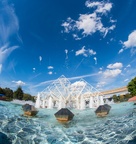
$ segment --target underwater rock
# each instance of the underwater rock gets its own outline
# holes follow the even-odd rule
[[[136,144],[136,135],[133,139],[128,142],[128,144]]]
[[[105,105],[100,105],[96,110],[95,112],[97,116],[101,117],[106,116],[109,112],[111,108],[111,106],[107,104],[103,104]]]
[[[1,132],[0,133],[0,144],[12,144],[8,137],[7,136],[7,135]]]
[[[26,104],[22,106],[24,112],[25,111],[30,111],[31,109],[31,105],[27,104]]]
[[[73,119],[74,115],[69,109],[65,108],[61,108],[59,111],[54,114],[57,120],[61,122],[67,122]]]
[[[26,104],[22,106],[24,113],[24,115],[29,116],[35,116],[38,112],[38,110],[32,105]]]

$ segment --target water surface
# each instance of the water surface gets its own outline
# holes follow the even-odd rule
[[[75,114],[74,119],[70,122],[66,124],[61,124],[56,120],[54,114],[59,110],[55,109],[51,110],[47,109],[39,109],[37,116],[32,118],[23,116],[22,106],[18,104],[12,104],[14,103],[0,101],[0,132],[6,135],[8,140],[6,144],[10,143],[13,144],[136,144],[136,113],[134,110],[135,106],[133,103],[125,102],[127,103],[113,104],[111,105],[112,107],[108,116],[103,118],[99,118],[94,114],[95,109],[75,110],[70,110]],[[1,138],[0,144],[4,144]]]

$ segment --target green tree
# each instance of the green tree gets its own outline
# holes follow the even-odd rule
[[[12,100],[13,98],[13,90],[12,90],[9,88],[5,88],[4,91],[5,95],[7,99],[8,100]]]
[[[25,94],[24,92],[23,99],[24,100],[26,101],[31,100],[31,95],[29,94]]]
[[[35,97],[30,95],[31,94],[28,94],[24,93],[23,96],[23,100],[28,101],[29,100],[35,102]]]
[[[119,97],[119,101],[122,102],[124,101],[124,95],[120,95]]]
[[[129,93],[125,94],[124,97],[125,101],[129,101],[127,100],[133,96]]]
[[[3,88],[0,87],[0,94],[5,94]]]
[[[134,78],[128,83],[127,87],[128,89],[128,93],[129,91],[131,95],[134,96],[136,95],[136,77]]]
[[[23,98],[23,91],[21,87],[19,86],[16,91],[15,91],[13,95],[14,99],[17,99],[22,100]]]
[[[114,102],[118,102],[119,101],[119,97],[117,95],[113,95],[113,97],[112,97],[114,101]]]
[[[31,101],[36,102],[35,97],[36,96],[31,96]]]

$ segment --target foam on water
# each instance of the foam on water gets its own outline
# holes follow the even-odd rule
[[[35,103],[31,101],[20,100],[14,99],[11,103],[23,105],[26,104],[35,105]]]
[[[111,105],[112,107],[108,116],[103,118],[97,118],[94,112],[96,109],[74,110],[70,109],[75,115],[72,121],[68,123],[63,125],[56,121],[54,114],[59,110],[55,109],[39,109],[39,112],[36,117],[30,118],[22,116],[23,115],[22,106],[8,102],[0,101],[0,111],[1,109],[0,118],[0,132],[6,134],[12,144],[50,144],[136,144],[136,114],[134,111],[135,106],[131,103],[125,103],[115,104]]]

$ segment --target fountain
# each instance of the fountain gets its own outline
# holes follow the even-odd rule
[[[59,102],[58,110],[59,109],[67,107],[66,106],[65,102],[62,97],[60,97]]]
[[[93,108],[93,99],[94,98],[90,97],[89,106],[89,108]]]
[[[100,97],[100,105],[103,105],[104,103],[103,97],[101,95]]]
[[[103,97],[103,95],[96,89],[91,85],[84,80],[82,79],[73,83],[70,82],[65,76],[61,76],[52,83],[41,92],[39,93],[38,94],[35,107],[38,108],[43,107],[43,108],[47,107],[49,109],[53,109],[51,108],[56,107],[59,109],[68,107],[71,108],[80,109],[84,109],[88,106],[87,105],[85,102],[85,101],[89,101],[89,108],[92,108],[97,107],[100,105],[104,104]],[[46,102],[46,107],[45,105]]]
[[[43,100],[43,106],[41,107],[45,108],[45,100]]]
[[[84,96],[81,96],[80,101],[80,108],[81,110],[85,109],[85,101],[83,97]]]
[[[54,108],[53,107],[52,97],[49,97],[48,104],[48,108],[50,109]]]
[[[36,108],[40,108],[41,102],[40,97],[40,93],[38,93],[36,102],[35,106]]]

